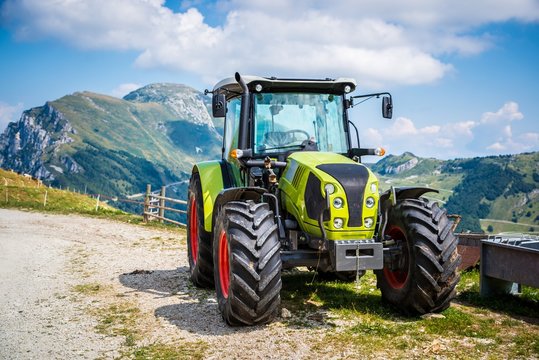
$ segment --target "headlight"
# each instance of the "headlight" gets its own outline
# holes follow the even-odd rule
[[[335,218],[333,222],[335,228],[339,229],[343,227],[343,224],[344,222],[342,218]]]
[[[350,85],[346,85],[344,88],[344,92],[347,93],[349,93],[351,91],[351,87]]]
[[[370,187],[371,193],[376,193],[377,191],[377,187],[376,183],[372,183]]]
[[[262,91],[262,87],[263,88],[261,84],[256,84],[255,87],[255,91],[259,92]]]
[[[366,203],[367,208],[372,208],[374,206],[375,202],[374,198],[372,197],[368,197],[366,200],[365,205]]]
[[[373,218],[369,217],[364,219],[364,226],[368,228],[371,228],[372,227],[374,222]]]
[[[342,207],[344,203],[343,199],[339,197],[335,197],[333,201],[333,206],[337,209],[343,208]]]
[[[335,192],[335,188],[333,184],[329,183],[325,185],[324,190],[325,188],[326,193],[331,194],[333,194]]]

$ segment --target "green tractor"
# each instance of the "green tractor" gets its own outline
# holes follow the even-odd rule
[[[455,295],[460,257],[457,251],[457,241],[451,230],[452,225],[443,208],[421,196],[436,189],[413,187],[392,188],[380,195],[378,179],[361,161],[363,155],[383,155],[383,149],[352,148],[352,127],[359,145],[358,130],[348,118],[348,109],[354,106],[354,98],[382,97],[382,113],[385,118],[392,117],[392,102],[390,93],[383,93],[349,96],[356,86],[353,79],[326,79],[320,80],[284,79],[236,75],[223,80],[211,90],[213,117],[225,117],[222,159],[198,163],[193,168],[189,188],[187,232],[188,255],[191,281],[198,287],[215,287],[219,310],[228,325],[251,325],[269,323],[280,311],[281,270],[302,266],[314,269],[324,276],[348,280],[358,279],[367,270],[374,270],[383,299],[408,314],[422,314],[446,309]]]

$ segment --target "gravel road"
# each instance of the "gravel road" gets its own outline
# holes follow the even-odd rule
[[[287,326],[285,322],[275,321],[271,325],[245,328],[230,328],[224,324],[219,314],[213,291],[194,288],[189,282],[184,233],[179,231],[162,230],[106,220],[67,215],[56,215],[0,209],[0,359],[83,359],[133,357],[134,352],[147,346],[163,344],[185,348],[185,357],[200,356],[211,359],[224,358],[252,359],[261,358],[308,358],[315,355],[308,342],[322,335],[328,329]]]

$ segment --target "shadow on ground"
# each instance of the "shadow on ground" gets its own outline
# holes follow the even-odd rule
[[[283,316],[275,320],[293,328],[325,328],[334,326],[331,310],[373,315],[389,320],[412,322],[419,320],[419,317],[405,317],[395,309],[382,301],[379,291],[370,284],[363,282],[358,289],[354,284],[336,281],[328,282],[317,279],[314,272],[297,271],[284,271],[282,277],[283,286],[281,292]],[[181,329],[204,335],[223,335],[263,330],[264,326],[245,327],[235,328],[227,326],[219,313],[214,290],[197,288],[189,281],[189,267],[182,267],[172,270],[138,270],[120,275],[119,279],[122,284],[136,292],[144,292],[159,298],[173,297],[173,303],[156,308],[154,314]],[[498,299],[481,299],[475,291],[465,291],[457,297],[456,301],[468,305],[501,312],[534,324],[539,322],[539,310],[535,302],[509,296]]]
[[[378,290],[372,290],[372,286],[362,281],[357,288],[355,282],[329,281],[320,281],[314,272],[295,272],[283,273],[283,288],[281,292],[282,306],[290,310],[297,317],[308,320],[314,318],[319,325],[332,325],[332,319],[327,316],[329,310],[341,310],[345,312],[351,312],[375,315],[389,319],[402,319],[400,313],[394,308],[384,303]],[[291,320],[292,325],[298,321]],[[311,326],[316,325],[311,322]]]
[[[413,321],[418,318],[405,318],[394,308],[382,302],[379,291],[374,289],[372,285],[361,283],[358,290],[354,284],[335,281],[328,282],[319,280],[314,272],[298,271],[285,271],[282,275],[282,288],[281,292],[283,316],[277,319],[287,326],[295,328],[322,328],[335,326],[330,310],[341,310],[374,315],[389,319]],[[120,283],[136,292],[152,294],[157,298],[174,297],[174,304],[159,307],[154,311],[155,315],[184,330],[205,335],[219,335],[260,330],[265,326],[235,328],[227,326],[222,319],[219,312],[214,290],[197,288],[189,281],[189,267],[182,267],[172,270],[137,270],[119,276]]]
[[[158,297],[167,297],[175,295],[180,291],[182,274],[189,270],[186,267],[173,270],[136,270],[132,272],[123,274],[118,277],[121,284],[136,291],[149,293],[157,296]]]
[[[516,295],[505,294],[494,297],[481,297],[478,291],[466,290],[459,294],[455,301],[463,305],[486,309],[490,311],[501,313],[534,325],[539,325],[539,303],[536,301],[520,297]]]
[[[136,292],[142,292],[151,294],[158,298],[174,297],[174,304],[158,307],[154,312],[155,316],[162,318],[181,329],[204,335],[225,335],[235,333],[246,333],[263,327],[255,327],[233,328],[226,325],[220,315],[215,297],[214,289],[203,289],[197,288],[189,281],[189,267],[181,267],[173,270],[138,270],[118,276],[120,283]]]

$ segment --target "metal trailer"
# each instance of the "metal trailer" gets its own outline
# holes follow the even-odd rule
[[[520,234],[500,234],[481,241],[480,278],[480,296],[489,296],[506,293],[515,294],[520,292],[521,285],[525,285],[539,288],[539,237],[534,235]]]

